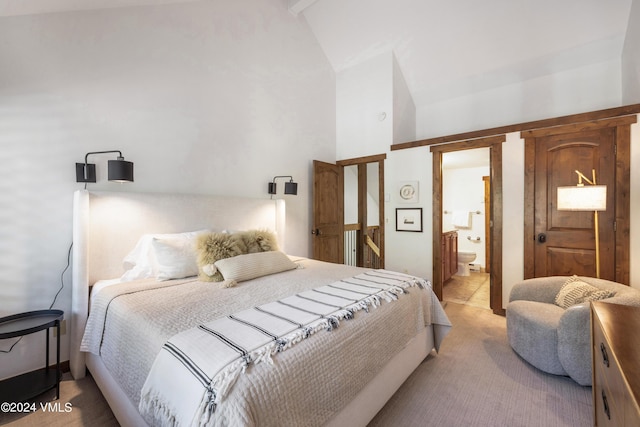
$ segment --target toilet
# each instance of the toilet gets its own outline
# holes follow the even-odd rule
[[[460,276],[470,276],[470,268],[469,264],[476,259],[476,253],[474,252],[458,251],[457,255],[458,257],[458,269],[456,274]]]

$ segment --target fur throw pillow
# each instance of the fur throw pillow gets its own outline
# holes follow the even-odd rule
[[[213,281],[218,282],[224,280],[223,276],[217,270],[214,263],[219,260],[243,254],[242,247],[242,243],[237,235],[222,233],[206,233],[198,237],[197,244],[198,259],[197,259],[199,275],[199,279],[203,281]]]
[[[277,240],[274,234],[267,230],[249,230],[233,234],[241,241],[240,245],[244,254],[272,251],[277,251],[278,249]]]
[[[278,246],[275,234],[267,230],[249,230],[230,234],[228,233],[206,233],[198,237],[197,243],[199,279],[203,281],[212,281],[219,282],[225,279],[214,264],[219,260],[234,257],[239,255],[271,251],[278,251]]]

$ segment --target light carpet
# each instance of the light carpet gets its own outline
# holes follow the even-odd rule
[[[493,314],[490,310],[452,303],[448,303],[445,309],[454,327],[444,341],[438,355],[429,357],[419,366],[371,423],[370,426],[494,426],[527,427],[572,426],[581,427],[593,425],[591,387],[582,387],[568,378],[546,374],[534,368],[516,355],[507,342],[505,318]]]

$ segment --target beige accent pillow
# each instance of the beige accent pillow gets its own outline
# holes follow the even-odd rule
[[[571,306],[589,301],[593,301],[605,299],[613,296],[614,292],[605,290],[601,290],[582,281],[577,276],[573,276],[567,280],[558,293],[555,298],[555,304],[565,309]]]
[[[215,264],[218,260],[229,258],[244,254],[256,253],[260,253],[268,251],[278,251],[278,246],[276,237],[273,232],[266,230],[248,230],[230,233],[225,232],[221,233],[209,233],[201,237],[197,243],[197,251],[198,255],[197,262],[199,279],[203,281],[220,281],[224,280],[223,276],[218,270]]]
[[[276,251],[268,251],[241,255],[216,261],[215,265],[219,273],[221,273],[225,280],[232,280],[239,282],[289,270],[296,269],[298,265],[289,259],[287,255],[282,252]]]

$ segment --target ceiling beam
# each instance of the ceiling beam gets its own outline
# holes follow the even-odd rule
[[[318,0],[288,0],[288,8],[289,12],[296,16],[317,1]]]

